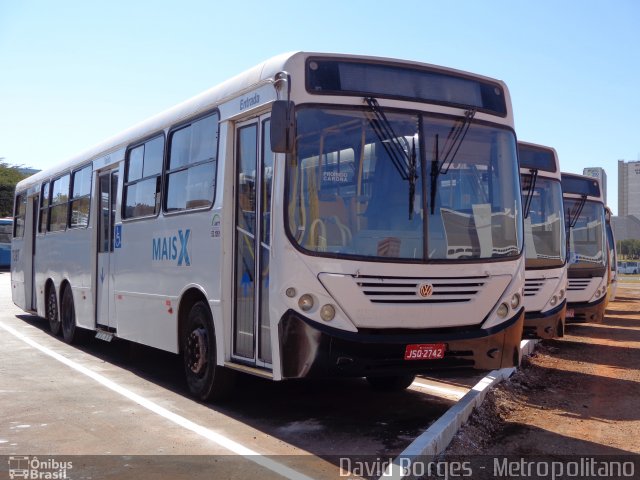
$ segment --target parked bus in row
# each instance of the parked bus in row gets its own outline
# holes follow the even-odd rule
[[[13,228],[13,218],[0,218],[0,268],[9,268],[11,261],[11,244]]]
[[[609,276],[608,280],[607,303],[614,300],[616,295],[618,278],[618,273],[617,250],[615,236],[613,230],[611,218],[613,213],[609,207],[605,207],[605,228],[607,240],[608,258],[608,265],[609,267],[608,272]]]
[[[294,53],[275,57],[57,166],[18,183],[14,217],[25,224],[12,239],[17,258],[12,268],[13,301],[20,307],[49,319],[51,330],[72,344],[93,331],[100,339],[122,338],[182,355],[189,390],[199,399],[219,398],[230,390],[233,370],[277,380],[319,376],[365,376],[376,389],[407,388],[418,371],[458,366],[491,369],[517,365],[524,314],[522,296],[524,281],[523,224],[516,142],[510,96],[504,82],[452,69],[394,59],[315,53]]]
[[[567,322],[588,322],[601,323],[604,317],[609,274],[607,241],[605,227],[605,208],[598,180],[591,177],[574,174],[562,173],[562,183],[565,217],[569,239],[569,259],[567,301]]]
[[[525,248],[525,285],[524,296],[525,314],[524,335],[536,338],[550,338],[563,336],[566,311],[567,274],[566,241],[560,167],[555,149],[524,142],[518,142],[524,216]]]
[[[622,261],[618,263],[618,272],[621,274],[638,274],[640,271],[639,263],[635,261]]]

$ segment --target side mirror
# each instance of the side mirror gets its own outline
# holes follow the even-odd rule
[[[283,100],[278,100],[273,103],[271,114],[271,125],[270,130],[271,150],[276,153],[292,153],[294,145],[295,135],[294,112],[294,102]]]

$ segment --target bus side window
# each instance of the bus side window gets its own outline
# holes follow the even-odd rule
[[[145,216],[152,216],[158,214],[160,207],[160,192],[162,163],[164,154],[164,136],[160,135],[148,141],[129,150],[127,154],[123,200],[122,218],[127,219]]]
[[[49,182],[45,182],[42,186],[40,200],[39,227],[39,233],[43,234],[47,231],[48,227],[49,209],[49,200],[50,202],[49,193],[50,191],[49,186]]]
[[[25,193],[21,193],[16,196],[15,205],[14,217],[13,224],[13,234],[14,238],[22,238],[24,235],[25,220],[26,212],[26,203],[27,199]]]
[[[70,207],[69,227],[86,227],[88,224],[90,205],[91,180],[93,169],[91,163],[81,169],[73,172],[72,179],[72,183]]]
[[[68,174],[53,181],[51,185],[52,194],[51,199],[51,203],[49,207],[49,231],[58,231],[66,229],[67,223],[69,192],[69,185],[70,175]]]
[[[217,158],[218,134],[218,113],[194,121],[190,124],[172,132],[169,139],[169,155],[167,163],[167,181],[165,203],[165,210],[169,212],[198,208],[210,207],[213,203],[214,199]]]

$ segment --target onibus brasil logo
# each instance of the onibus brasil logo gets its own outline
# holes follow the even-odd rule
[[[69,479],[68,472],[73,469],[72,461],[60,461],[49,458],[42,460],[35,456],[31,457],[27,456],[10,456],[8,460],[9,468],[9,479],[31,479],[48,480]]]

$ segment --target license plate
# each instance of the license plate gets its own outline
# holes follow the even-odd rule
[[[405,360],[425,360],[440,359],[444,358],[444,354],[447,346],[443,343],[439,343],[437,344],[412,344],[406,346],[404,357]]]
[[[573,318],[575,314],[574,309],[567,309],[566,312],[566,318]]]

